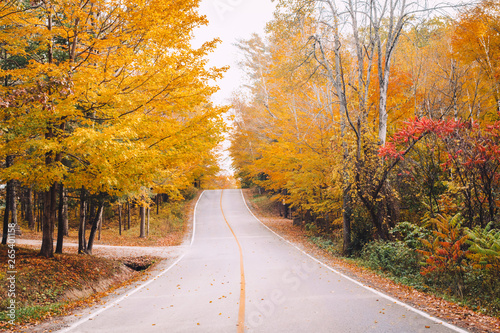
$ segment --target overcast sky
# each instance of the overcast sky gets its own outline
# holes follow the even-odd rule
[[[218,38],[222,41],[214,52],[209,55],[210,62],[208,66],[230,66],[229,71],[225,73],[224,78],[216,82],[220,89],[212,98],[213,102],[218,105],[229,104],[229,100],[233,92],[237,90],[244,82],[244,74],[238,67],[237,63],[239,58],[238,54],[238,50],[234,45],[239,39],[249,39],[252,33],[264,34],[265,24],[272,19],[275,6],[270,0],[202,0],[199,11],[201,14],[206,15],[209,21],[209,25],[202,27],[195,32],[195,39],[193,42],[193,47],[198,47],[204,42]],[[226,140],[223,144],[223,148],[224,152],[221,158],[220,165],[226,173],[232,173],[231,166],[231,161],[227,152],[229,142]]]
[[[242,79],[243,75],[237,67],[238,55],[237,48],[233,45],[240,39],[248,39],[253,32],[263,34],[266,23],[271,20],[275,5],[271,0],[202,0],[199,12],[207,17],[210,24],[195,31],[195,40],[192,46],[198,46],[203,42],[210,40],[217,37],[222,40],[216,51],[209,56],[210,60],[210,66],[224,66],[228,65],[232,67],[225,75],[224,79],[220,80],[218,84],[221,89],[212,99],[217,104],[225,104],[233,92],[243,83]]]

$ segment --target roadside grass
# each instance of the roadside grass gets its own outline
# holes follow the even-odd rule
[[[265,194],[259,194],[257,191],[253,190],[250,199],[251,203],[259,209],[264,214],[272,216],[279,215],[279,210],[277,204],[277,202],[273,200]]]
[[[66,254],[56,254],[54,258],[48,259],[37,256],[38,251],[24,248],[16,248],[15,266],[16,276],[15,290],[16,312],[15,327],[29,324],[33,324],[57,315],[62,315],[76,306],[91,303],[95,300],[98,294],[109,290],[110,285],[114,288],[119,287],[136,275],[141,275],[128,268],[120,261],[86,255]],[[7,283],[1,283],[0,288],[0,329],[9,329],[13,327],[7,322],[11,319],[7,316],[8,305],[10,301]],[[7,264],[7,246],[0,245],[0,260]],[[0,273],[0,280],[6,281],[7,268],[4,264]],[[151,262],[155,262],[152,257]]]
[[[340,256],[342,249],[342,244],[335,240],[335,241],[330,238],[323,237],[321,236],[309,236],[309,241],[316,245],[320,248],[326,251],[335,256]]]

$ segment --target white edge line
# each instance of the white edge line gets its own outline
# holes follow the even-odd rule
[[[320,264],[325,267],[331,271],[356,284],[384,298],[401,306],[422,316],[446,327],[456,332],[465,333],[469,333],[469,331],[460,328],[454,325],[450,324],[445,321],[438,318],[434,317],[423,311],[417,309],[403,302],[370,287],[340,272],[326,264],[315,258],[298,247],[289,241],[278,234],[267,226],[258,218],[254,214],[250,209],[247,204],[243,194],[243,191],[240,189],[243,201],[247,209],[255,219],[259,222],[266,228],[282,240],[286,242],[293,247],[314,261]]]
[[[101,308],[95,312],[80,320],[74,323],[70,326],[59,331],[56,332],[60,333],[65,333],[71,331],[77,327],[102,313],[108,309],[116,305],[127,298],[136,293],[153,282],[160,277],[165,274],[170,270],[184,258],[186,254],[181,255],[174,263],[154,277],[145,282],[129,292],[110,303],[105,305]],[[195,232],[196,220],[196,210],[199,202],[205,191],[203,191],[196,203],[193,214],[193,234],[191,239],[190,246],[193,244]]]
[[[195,205],[193,215],[193,224],[192,235],[190,245],[191,247],[194,241],[196,228],[196,213],[199,201],[200,201],[202,197],[205,192],[204,190],[199,197]]]

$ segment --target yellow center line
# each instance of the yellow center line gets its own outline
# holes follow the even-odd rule
[[[222,189],[220,200],[220,206],[223,217],[226,223],[234,237],[237,243],[239,249],[240,259],[240,269],[241,279],[240,286],[241,284],[240,293],[239,311],[238,318],[238,326],[237,333],[243,333],[245,329],[245,324],[244,326],[245,320],[245,279],[244,270],[243,255],[242,248],[238,239],[236,235],[227,220],[225,216],[224,211],[222,207],[222,199],[223,191]]]

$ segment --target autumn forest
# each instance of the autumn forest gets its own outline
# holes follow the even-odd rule
[[[221,177],[220,148],[227,135],[231,144],[228,149],[237,185],[270,202],[314,244],[337,257],[355,262],[399,283],[448,299],[496,317],[500,316],[500,58],[500,1],[484,0],[466,4],[431,4],[421,1],[391,0],[276,0],[274,19],[267,24],[266,33],[239,40],[240,64],[248,80],[225,106],[217,105],[210,100],[228,67],[209,67],[208,58],[221,40],[206,41],[199,49],[192,46],[195,31],[209,23],[198,11],[199,0],[9,0],[0,2],[0,168],[3,227],[2,244],[6,245],[14,227],[39,232],[41,241],[36,255],[46,261],[63,252],[63,241],[68,234],[68,213],[77,239],[79,256],[89,258],[104,215],[120,220],[119,229],[112,230],[117,239],[127,227],[121,215],[131,206],[139,212],[138,243],[148,239],[149,209],[194,198]]]
[[[2,137],[0,152],[5,163],[1,177],[6,184],[7,208],[4,215],[4,245],[6,240],[9,212],[15,211],[16,197],[27,191],[30,228],[34,228],[33,208],[35,192],[42,211],[40,220],[43,233],[42,256],[53,257],[53,235],[57,217],[63,215],[64,205],[60,197],[75,197],[81,206],[80,252],[91,252],[99,217],[105,204],[131,201],[144,208],[155,194],[162,193],[174,198],[205,174],[214,174],[218,168],[212,151],[220,141],[224,125],[221,116],[225,108],[213,106],[208,98],[218,89],[208,83],[220,77],[225,68],[206,68],[206,56],[217,44],[216,40],[205,43],[200,49],[193,49],[190,44],[193,29],[207,23],[197,12],[198,1],[107,1],[4,1],[0,8],[2,51],[1,125]],[[85,225],[90,232],[86,240]],[[58,231],[65,230],[61,224]]]
[[[500,112],[500,4],[496,1],[483,1],[466,6],[439,5],[428,9],[414,2],[398,1],[331,1],[281,0],[278,5],[274,20],[268,24],[266,37],[256,35],[238,43],[243,56],[242,64],[250,78],[245,97],[235,97],[233,101],[235,120],[231,151],[236,171],[244,186],[257,186],[282,205],[282,214],[304,224],[305,230],[324,247],[334,249],[338,240],[338,252],[348,256],[361,257],[368,266],[427,290],[440,290],[461,300],[472,298],[477,306],[499,312],[500,286],[497,278],[500,267]]]

